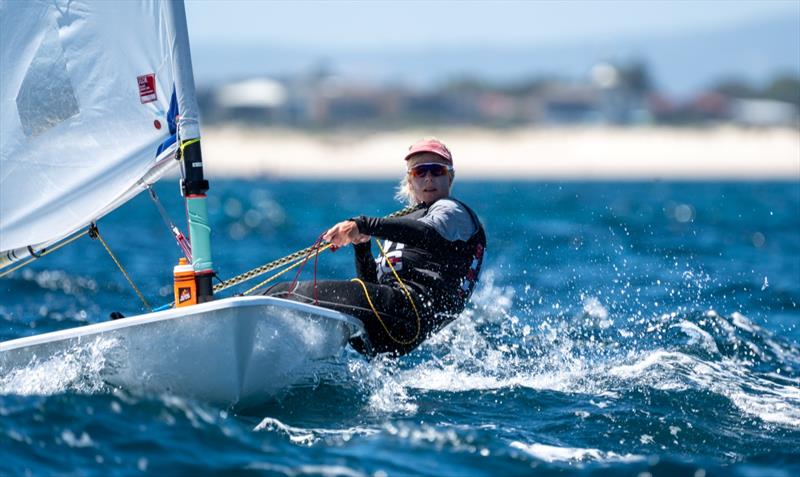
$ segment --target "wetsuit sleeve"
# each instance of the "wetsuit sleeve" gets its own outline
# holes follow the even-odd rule
[[[448,242],[435,228],[428,224],[416,219],[402,218],[382,218],[374,217],[360,216],[353,219],[359,229],[359,233],[370,235],[413,246],[427,247],[439,245],[446,245]]]
[[[366,282],[377,283],[377,269],[375,261],[371,251],[371,241],[353,245],[355,256],[355,267],[358,278]]]

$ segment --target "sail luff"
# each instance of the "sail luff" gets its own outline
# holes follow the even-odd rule
[[[192,63],[184,3],[183,0],[165,1],[167,26],[170,37],[169,39],[170,53],[180,114],[178,121],[178,134],[182,142],[200,138],[199,113],[196,97]]]

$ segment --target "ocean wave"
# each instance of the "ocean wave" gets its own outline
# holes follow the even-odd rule
[[[585,448],[563,447],[534,443],[528,444],[517,441],[510,442],[511,448],[520,450],[535,458],[548,463],[563,463],[576,464],[592,462],[595,463],[627,463],[643,461],[647,458],[643,456],[634,454],[620,454],[610,451],[602,451],[598,449],[590,448]]]
[[[475,306],[421,347],[423,358],[408,364],[377,360],[360,370],[374,412],[414,414],[417,410],[417,393],[431,391],[453,393],[519,388],[583,394],[611,400],[644,388],[668,392],[695,391],[714,394],[724,398],[743,414],[756,417],[765,423],[800,428],[800,379],[796,375],[800,358],[796,345],[782,340],[738,312],[726,317],[714,311],[667,313],[647,318],[614,316],[595,296],[581,295],[580,314],[576,316],[556,316],[539,321],[513,311],[526,308],[514,302],[515,289],[494,285],[494,274],[489,273],[475,296]]]
[[[276,432],[287,436],[292,443],[307,446],[312,445],[320,441],[324,441],[330,445],[332,441],[347,442],[355,435],[370,435],[378,433],[379,430],[361,427],[356,427],[344,429],[301,428],[288,425],[275,418],[269,417],[264,417],[253,429],[254,432]]]
[[[294,467],[266,462],[253,462],[244,467],[249,470],[264,471],[274,474],[283,475],[289,477],[300,476],[343,477],[365,477],[369,475],[361,471],[338,465],[301,465]],[[374,475],[382,475],[378,473]]]

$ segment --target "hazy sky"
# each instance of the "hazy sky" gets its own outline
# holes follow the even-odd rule
[[[337,1],[187,0],[186,8],[192,42],[196,44],[220,43],[265,43],[282,46],[368,50],[377,48],[433,45],[454,46],[466,44],[519,45],[537,46],[566,43],[600,37],[607,39],[641,33],[679,34],[683,32],[730,27],[757,17],[784,14],[800,18],[800,0],[610,1],[441,1]]]

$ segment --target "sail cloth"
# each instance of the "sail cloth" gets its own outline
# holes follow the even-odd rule
[[[175,144],[165,149],[157,156],[158,147],[170,138],[167,114],[174,91],[180,112],[177,128],[181,140],[199,138],[199,124],[183,2],[166,0],[142,0],[121,2],[73,0],[0,1],[0,219],[0,252],[50,243],[74,233],[133,197],[175,164]]]

